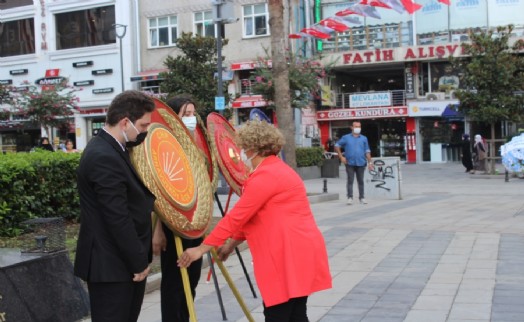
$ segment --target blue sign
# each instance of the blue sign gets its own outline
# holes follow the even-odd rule
[[[215,97],[215,110],[224,110],[225,108],[225,97]]]

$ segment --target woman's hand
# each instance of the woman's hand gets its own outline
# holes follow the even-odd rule
[[[234,243],[230,242],[225,244],[224,245],[219,247],[217,251],[219,259],[222,261],[226,261],[231,253],[232,253],[235,247],[232,244]]]
[[[185,267],[185,268],[189,267],[191,263],[201,258],[204,254],[210,250],[211,250],[212,246],[204,245],[206,244],[201,244],[200,246],[186,249],[182,255],[178,259],[177,263],[179,267]]]

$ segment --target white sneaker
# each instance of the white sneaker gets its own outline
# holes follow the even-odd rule
[[[348,198],[347,201],[347,205],[352,205],[353,203],[353,198]]]
[[[367,201],[363,198],[361,198],[360,201],[361,204],[367,204]]]

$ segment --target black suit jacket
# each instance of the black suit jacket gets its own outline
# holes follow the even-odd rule
[[[91,140],[83,152],[77,172],[78,188],[80,196],[81,222],[74,269],[75,275],[89,282],[119,282],[130,281],[135,273],[142,272],[150,264],[152,257],[151,245],[152,241],[151,214],[155,197],[141,182],[131,163],[128,155],[114,138],[102,129],[98,135]]]

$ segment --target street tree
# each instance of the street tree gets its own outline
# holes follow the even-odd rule
[[[181,37],[177,40],[177,47],[181,54],[175,57],[169,56],[165,59],[164,64],[169,70],[159,75],[164,79],[160,86],[160,91],[167,94],[166,99],[182,94],[189,94],[194,98],[197,104],[197,111],[204,120],[208,114],[214,111],[215,97],[217,92],[218,82],[215,76],[217,71],[217,50],[215,44],[216,40],[212,37],[203,37],[199,35],[193,36],[192,33],[182,33]],[[227,39],[223,39],[223,46],[227,45]],[[227,83],[224,81],[224,92],[227,88]],[[228,97],[226,97],[226,104],[228,101]]]
[[[520,122],[524,117],[521,94],[524,89],[524,76],[522,72],[524,67],[524,57],[518,53],[524,48],[524,43],[521,39],[510,46],[510,38],[514,26],[510,25],[505,27],[499,27],[495,30],[482,31],[470,34],[471,42],[463,44],[463,52],[468,58],[449,58],[455,67],[464,72],[461,89],[455,92],[460,102],[459,110],[467,116],[470,120],[489,124],[491,129],[491,138],[489,147],[492,158],[495,154],[495,123],[502,121]],[[491,159],[491,172],[494,173],[494,159]]]
[[[303,108],[308,107],[312,99],[319,99],[321,90],[319,80],[325,78],[328,70],[331,66],[324,66],[321,62],[321,58],[307,58],[300,55],[295,55],[290,51],[286,51],[286,58],[288,69],[290,104],[292,108]],[[276,91],[277,91],[273,77],[273,69],[271,65],[269,55],[267,54],[265,58],[259,57],[257,63],[258,67],[253,71],[250,79],[251,83],[251,89],[253,93],[262,95],[267,102],[270,108],[275,108]]]
[[[43,127],[50,139],[52,135],[51,128],[57,128],[61,129],[68,128],[71,121],[71,117],[78,108],[78,99],[75,94],[79,89],[67,85],[67,80],[59,84],[45,87],[41,89],[34,85],[27,83],[23,83],[21,87],[16,88],[12,88],[10,102],[12,106],[11,113],[15,114],[19,116]]]
[[[289,77],[289,70],[286,58],[287,38],[286,32],[287,28],[284,24],[284,2],[280,0],[268,0],[269,22],[271,33],[271,45],[272,75],[275,91],[274,102],[278,126],[284,137],[286,142],[283,148],[284,157],[287,164],[293,168],[296,168],[296,160],[295,127],[293,115],[293,109],[291,105]]]

